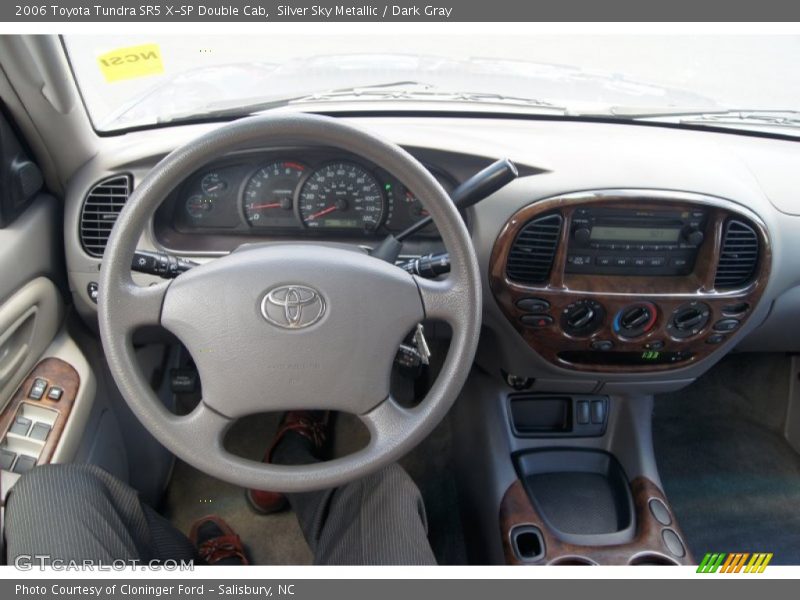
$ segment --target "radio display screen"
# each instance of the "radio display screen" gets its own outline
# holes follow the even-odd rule
[[[642,242],[676,242],[680,239],[681,229],[677,228],[673,229],[609,226],[594,226],[591,230],[591,241],[598,241],[619,240]]]

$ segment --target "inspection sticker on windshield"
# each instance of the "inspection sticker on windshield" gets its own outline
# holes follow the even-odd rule
[[[103,75],[108,83],[141,77],[162,74],[164,70],[160,48],[158,44],[146,44],[122,48],[108,52],[98,57],[98,64]]]

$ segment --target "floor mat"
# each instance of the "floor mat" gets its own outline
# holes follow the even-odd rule
[[[772,552],[774,564],[800,564],[800,457],[781,435],[789,382],[788,360],[781,356],[732,355],[687,389],[657,397],[654,420],[654,442],[657,460],[665,490],[696,559],[708,552]]]
[[[287,511],[272,515],[258,515],[249,508],[242,488],[221,481],[209,476],[178,460],[176,464],[164,501],[164,513],[178,529],[187,534],[196,519],[212,513],[223,517],[241,537],[254,564],[280,565],[303,565],[312,563],[311,552],[306,544],[294,513]],[[274,415],[259,415],[241,422],[229,438],[229,446],[232,451],[245,456],[261,456],[276,430],[278,417]]]
[[[212,513],[222,516],[242,538],[253,564],[282,565],[311,564],[313,558],[293,513],[289,511],[269,516],[256,515],[248,506],[242,489],[207,476],[181,461],[177,461],[162,509],[175,526],[186,534],[196,519]],[[419,487],[427,510],[429,526],[429,539],[439,564],[467,564],[453,468],[449,468],[451,435],[448,418],[443,423],[414,450],[400,461]],[[248,458],[260,458],[277,428],[278,415],[257,415],[238,422],[227,438],[227,445],[232,452]],[[339,415],[335,421],[334,454],[339,456],[357,450],[368,441],[366,429],[353,417]]]

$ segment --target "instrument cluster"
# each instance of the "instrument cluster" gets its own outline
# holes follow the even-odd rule
[[[263,235],[279,234],[337,234],[353,236],[375,237],[403,230],[428,214],[419,199],[392,175],[360,159],[332,152],[310,151],[247,155],[218,163],[189,178],[172,199],[172,224],[177,231],[186,233],[205,232]],[[428,168],[449,194],[457,185],[450,176],[433,167]],[[422,230],[417,236],[439,237],[433,225]]]

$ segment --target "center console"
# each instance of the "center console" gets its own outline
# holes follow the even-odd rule
[[[756,216],[733,202],[699,194],[646,190],[605,190],[571,194],[539,201],[519,210],[506,224],[494,245],[490,263],[490,287],[504,314],[531,347],[554,365],[582,371],[667,371],[699,360],[718,350],[747,319],[764,291],[771,261],[769,240],[765,227]]]

